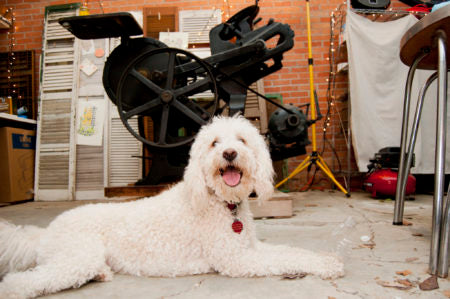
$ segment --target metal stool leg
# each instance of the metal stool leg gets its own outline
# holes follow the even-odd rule
[[[408,130],[409,115],[411,92],[411,88],[414,76],[415,71],[419,63],[428,53],[423,51],[415,60],[411,66],[408,73],[407,80],[405,88],[405,93],[403,110],[402,129],[401,133],[400,152],[400,157],[397,181],[395,201],[394,219],[393,224],[396,225],[403,225],[403,219],[404,201],[406,185],[402,186],[401,182],[404,180],[403,177],[408,175],[405,172],[406,169],[405,158]]]
[[[436,33],[438,52],[438,70],[437,123],[436,141],[435,162],[435,183],[434,190],[432,234],[431,240],[430,259],[429,266],[431,274],[436,275],[438,266],[440,230],[442,222],[443,194],[444,192],[445,165],[446,128],[447,108],[447,75],[446,50],[446,35],[444,31],[438,30]]]
[[[448,269],[449,265],[448,260],[449,240],[450,230],[450,184],[447,192],[447,196],[445,204],[443,219],[443,225],[441,229],[440,245],[439,254],[439,258],[438,275],[441,277],[448,277]]]
[[[409,140],[409,144],[406,153],[407,153],[404,166],[404,174],[401,181],[398,181],[402,188],[403,192],[406,187],[407,181],[408,176],[412,162],[413,155],[417,137],[418,130],[420,122],[424,101],[425,95],[429,87],[437,78],[437,71],[431,75],[421,89],[419,93],[419,99],[417,103],[414,120],[412,128],[411,136]]]

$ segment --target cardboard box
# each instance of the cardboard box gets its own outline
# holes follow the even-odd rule
[[[9,127],[0,127],[0,202],[13,202],[33,199],[34,175],[35,145],[36,143],[36,135],[35,131]]]

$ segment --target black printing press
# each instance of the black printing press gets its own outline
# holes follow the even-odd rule
[[[290,105],[280,105],[251,89],[250,85],[260,79],[281,69],[283,54],[294,46],[294,34],[289,25],[276,22],[270,19],[267,24],[255,29],[254,25],[262,19],[255,20],[259,10],[258,5],[252,5],[240,11],[225,22],[211,29],[209,36],[212,56],[202,59],[185,50],[167,47],[164,43],[150,37],[130,37],[143,34],[142,30],[131,14],[126,12],[61,18],[59,23],[80,39],[91,39],[121,37],[121,44],[113,50],[106,61],[103,73],[103,85],[109,97],[118,108],[119,115],[124,125],[133,136],[145,144],[152,153],[152,167],[137,184],[153,185],[161,182],[168,178],[181,178],[187,159],[190,145],[201,126],[205,124],[215,115],[222,114],[226,111],[231,115],[244,112],[248,88],[279,107],[270,118],[268,139],[274,160],[305,154],[305,147],[309,142],[306,131],[311,123],[302,110]],[[134,130],[129,123],[129,119],[136,116],[139,120],[139,131]],[[146,136],[143,132],[144,123],[152,126],[152,136]]]

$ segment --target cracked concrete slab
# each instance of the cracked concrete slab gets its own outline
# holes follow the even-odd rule
[[[173,278],[137,277],[116,274],[112,282],[90,283],[78,289],[71,289],[45,298],[59,299],[74,298],[325,298],[450,298],[450,279],[438,279],[439,289],[428,291],[419,290],[418,284],[430,276],[427,274],[431,231],[432,197],[427,195],[417,195],[415,200],[405,202],[405,219],[412,224],[408,226],[392,226],[394,201],[373,200],[367,193],[353,193],[351,198],[347,198],[338,191],[311,191],[302,193],[289,193],[294,199],[294,216],[290,218],[255,220],[259,239],[265,242],[302,247],[316,251],[330,251],[341,255],[345,262],[346,276],[335,280],[323,280],[310,275],[303,278],[285,279],[280,277],[244,278],[230,278],[215,274],[199,275]],[[0,217],[17,224],[32,224],[44,227],[56,216],[65,210],[87,203],[80,201],[75,202],[32,202],[4,207],[0,208]]]

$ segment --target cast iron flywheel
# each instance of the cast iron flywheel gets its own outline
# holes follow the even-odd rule
[[[153,148],[160,149],[174,148],[189,144],[194,138],[200,127],[208,122],[215,114],[218,104],[218,98],[217,85],[212,72],[206,63],[192,53],[180,49],[166,48],[147,49],[130,62],[123,72],[118,84],[116,98],[116,103],[121,120],[130,133],[142,142]],[[135,116],[145,116],[150,118],[153,125],[151,138],[145,138],[139,134],[131,127],[129,120]]]

